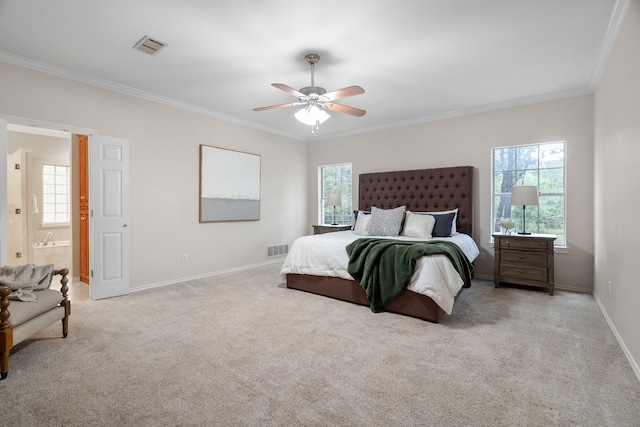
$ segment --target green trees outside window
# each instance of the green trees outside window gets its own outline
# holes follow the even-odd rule
[[[522,231],[522,206],[510,206],[511,188],[516,185],[537,186],[540,194],[538,206],[526,206],[526,230],[534,233],[553,234],[557,235],[556,246],[566,246],[565,205],[565,142],[552,142],[546,143],[496,148],[492,149],[492,169],[493,173],[492,186],[493,201],[492,206],[492,230],[496,232],[500,231],[499,222],[504,219],[512,219],[516,224],[516,231]]]
[[[331,165],[321,167],[321,198],[320,202],[321,216],[321,224],[331,224],[333,221],[334,208],[331,206],[327,206],[327,196],[331,193],[341,193],[342,206],[335,208],[336,223],[343,225],[352,223],[352,166],[350,162],[345,164]]]

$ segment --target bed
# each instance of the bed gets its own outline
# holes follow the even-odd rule
[[[471,258],[477,256],[477,247],[473,241],[473,168],[468,166],[360,174],[359,181],[358,210],[370,211],[374,206],[381,209],[390,209],[405,205],[407,211],[418,212],[439,212],[457,209],[455,224],[456,232],[467,236],[452,236],[453,240],[466,238],[471,241],[471,248],[464,252]],[[354,235],[352,230],[322,235],[305,236],[295,241],[283,265],[281,272],[285,279],[287,288],[296,289],[368,306],[369,302],[363,287],[350,276],[336,273],[334,268],[311,272],[294,265],[296,247],[312,239],[321,239],[320,245],[337,244],[335,254],[343,263],[346,256],[345,244],[361,236]],[[450,308],[451,304],[412,290],[410,286],[407,290],[384,306],[383,310],[414,317],[437,323],[445,315],[445,308]],[[452,292],[453,298],[459,293],[459,289]],[[437,256],[423,258],[442,258]]]

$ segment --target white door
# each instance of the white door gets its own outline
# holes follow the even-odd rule
[[[7,186],[7,162],[3,160],[0,164],[0,177],[3,177],[0,181],[5,184],[0,185],[0,266],[8,265],[8,223]],[[6,160],[7,150],[7,122],[0,118],[0,153],[4,153]]]
[[[90,296],[91,300],[113,297],[129,293],[129,156],[127,139],[96,135],[92,135],[89,140],[90,156],[89,166],[90,174],[90,276]]]

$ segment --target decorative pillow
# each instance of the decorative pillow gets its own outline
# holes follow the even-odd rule
[[[372,208],[371,218],[368,231],[371,236],[397,236],[399,235],[405,211],[405,206],[399,206],[401,207],[386,210],[373,207]]]
[[[417,213],[420,214],[439,215],[443,214],[454,213],[454,218],[452,222],[452,226],[450,235],[452,236],[458,234],[457,229],[457,220],[458,208],[457,208],[449,210],[441,211],[419,212]]]
[[[452,234],[452,223],[454,219],[456,214],[452,212],[453,213],[439,214],[431,214],[429,215],[435,218],[435,224],[432,233],[432,237],[450,237]]]
[[[369,235],[368,231],[371,218],[371,214],[361,211],[359,215],[357,215],[353,231],[355,234],[362,235]]]
[[[372,213],[369,211],[367,211],[353,210],[353,225],[352,230],[355,230],[355,225],[357,221],[358,216],[360,213],[364,215],[369,215]]]
[[[432,215],[422,215],[416,214],[410,211],[407,211],[403,228],[400,234],[407,237],[426,238],[432,238],[432,233],[436,220]]]

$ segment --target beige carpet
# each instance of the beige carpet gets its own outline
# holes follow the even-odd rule
[[[104,301],[73,301],[69,337],[61,340],[58,323],[17,348],[11,357],[9,377],[0,383],[0,426],[364,426],[522,426],[577,425],[640,426],[640,384],[591,296],[559,291],[552,298],[543,292],[508,288],[495,289],[490,282],[477,281],[458,298],[452,315],[438,325],[389,313],[373,314],[368,308],[284,288],[277,263],[272,265],[144,291]]]

